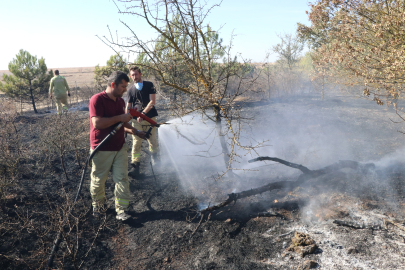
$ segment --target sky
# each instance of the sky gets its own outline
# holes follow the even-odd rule
[[[126,22],[137,34],[142,39],[149,39],[156,36],[156,32],[147,27],[143,20],[134,16],[119,14],[116,4],[111,0],[79,0],[61,1],[41,0],[37,1],[27,0],[12,1],[0,0],[0,22],[1,28],[0,57],[0,70],[8,70],[8,64],[18,53],[21,48],[40,58],[43,57],[48,68],[87,67],[99,65],[103,66],[114,52],[97,37],[110,36],[108,26],[115,37],[120,38],[132,36],[130,32],[119,20]],[[298,22],[308,25],[308,18],[305,11],[309,9],[307,0],[286,0],[282,1],[270,0],[223,0],[220,6],[213,9],[206,21],[214,29],[220,29],[220,36],[227,44],[234,34],[232,54],[239,55],[254,62],[261,62],[274,45],[280,42],[277,34],[289,33],[294,34]],[[276,61],[276,55],[272,54],[269,60]],[[123,8],[123,3],[117,3],[118,7]],[[220,2],[209,0],[208,4]]]

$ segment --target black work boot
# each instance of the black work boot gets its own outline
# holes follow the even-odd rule
[[[139,166],[140,168],[140,162],[135,162],[137,163],[131,163],[132,168],[129,170],[128,175],[132,177],[132,178],[136,178],[140,176],[140,171]]]

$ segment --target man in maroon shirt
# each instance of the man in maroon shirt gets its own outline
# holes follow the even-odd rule
[[[112,167],[112,173],[115,184],[115,207],[117,214],[116,218],[119,220],[126,220],[131,216],[126,212],[129,206],[130,194],[128,176],[128,157],[127,152],[128,148],[125,142],[125,132],[132,134],[145,139],[145,132],[137,130],[128,123],[132,118],[131,114],[125,114],[125,103],[122,97],[127,90],[129,78],[124,72],[118,71],[114,71],[109,78],[106,90],[93,96],[89,101],[90,123],[90,140],[92,150],[113,130],[118,123],[123,122],[123,127],[102,146],[99,149],[92,159],[92,166],[90,191],[92,199],[93,211],[94,216],[100,216],[100,209],[104,204],[106,199],[105,194],[105,182]]]

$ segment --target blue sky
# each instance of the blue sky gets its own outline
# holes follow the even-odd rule
[[[120,23],[120,19],[124,21],[134,29],[139,37],[146,39],[154,37],[155,33],[146,26],[142,19],[131,16],[119,14],[113,0],[79,0],[61,1],[41,0],[37,1],[27,0],[12,1],[0,0],[0,20],[2,40],[0,44],[0,70],[8,70],[8,63],[13,59],[20,49],[26,50],[32,54],[44,58],[48,68],[83,67],[94,66],[98,64],[103,65],[114,52],[95,36],[109,36],[107,24],[115,35],[117,30],[119,37],[130,36],[128,30]],[[295,33],[297,22],[309,24],[305,11],[309,9],[307,0],[286,0],[282,1],[268,0],[223,0],[221,6],[214,9],[206,20],[215,30],[221,27],[220,36],[228,44],[233,31],[234,36],[232,54],[241,54],[243,58],[258,62],[262,61],[271,47],[279,42],[278,33]],[[216,3],[219,1],[209,0],[209,3]],[[270,60],[275,60],[274,54]]]

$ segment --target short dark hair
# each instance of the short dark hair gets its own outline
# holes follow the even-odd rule
[[[59,70],[55,70],[54,73],[55,75],[59,75]]]
[[[142,73],[140,68],[138,66],[134,66],[130,68],[130,71],[133,71],[138,70],[139,73]]]
[[[114,71],[108,78],[108,79],[107,83],[109,87],[114,82],[116,85],[120,85],[118,84],[122,83],[122,80],[126,80],[124,81],[129,82],[129,78],[127,74],[121,71]]]

